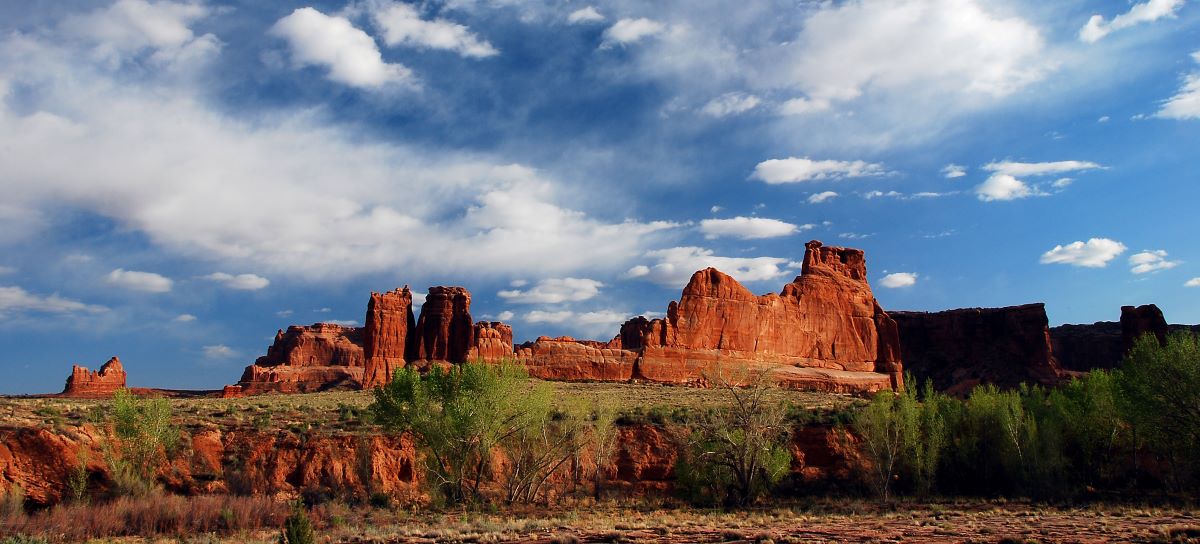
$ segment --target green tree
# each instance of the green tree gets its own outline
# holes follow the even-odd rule
[[[906,453],[914,459],[914,464],[921,465],[916,455],[918,448],[917,443],[920,431],[920,409],[915,397],[910,391],[896,393],[890,390],[877,393],[868,406],[856,414],[853,421],[853,428],[861,443],[862,450],[869,463],[868,481],[883,501],[889,500],[892,491],[891,482],[896,479]]]
[[[181,430],[171,423],[172,410],[169,401],[163,398],[141,399],[135,396],[126,389],[120,389],[115,394],[109,409],[109,417],[111,424],[111,436],[104,449],[106,460],[113,471],[117,486],[121,492],[129,494],[144,494],[154,488],[154,478],[179,443]]]
[[[1200,335],[1182,331],[1168,336],[1164,345],[1160,345],[1153,335],[1146,335],[1138,340],[1123,361],[1118,379],[1123,397],[1120,408],[1132,426],[1137,439],[1162,457],[1171,469],[1168,483],[1179,491],[1195,481],[1200,465],[1200,457],[1196,453],[1200,448]]]
[[[471,502],[481,499],[480,487],[491,474],[493,450],[506,441],[544,423],[549,408],[549,393],[535,384],[531,392],[527,374],[523,368],[509,362],[494,365],[468,362],[446,369],[436,365],[423,376],[416,370],[409,366],[395,373],[391,382],[375,389],[375,402],[369,407],[377,422],[391,432],[410,433],[422,449],[431,478],[444,499],[451,503]]]

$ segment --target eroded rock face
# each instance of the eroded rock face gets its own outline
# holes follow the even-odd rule
[[[412,295],[410,289],[406,286],[386,293],[372,293],[368,305],[363,333],[365,364],[362,386],[368,388],[386,383],[391,380],[393,371],[406,365],[406,354],[413,350],[412,342],[416,336],[408,334],[417,328],[412,311]]]
[[[467,355],[467,360],[475,360],[496,361],[514,358],[513,335],[511,326],[500,322],[490,322],[480,321],[474,325],[473,344]]]
[[[242,394],[258,394],[272,392],[290,393],[320,391],[339,388],[356,388],[361,385],[365,361],[363,346],[363,329],[327,323],[318,323],[310,326],[291,326],[286,331],[280,330],[265,355],[246,368],[239,383]]]
[[[865,259],[861,250],[825,246],[815,240],[807,244],[802,273],[779,293],[756,296],[727,274],[711,268],[694,273],[679,302],[668,305],[667,318],[627,323],[618,339],[623,347],[639,346],[643,349],[636,377],[651,381],[682,383],[702,381],[706,374],[734,374],[751,367],[791,367],[833,370],[822,379],[837,381],[837,372],[862,373],[869,390],[899,386],[902,369],[898,339],[889,316],[877,305],[866,279]]]
[[[605,344],[597,342],[581,341],[565,336],[556,338],[540,337],[534,342],[524,344],[517,350],[516,357],[521,361],[532,376],[548,380],[565,381],[607,381],[626,382],[632,380],[639,355],[634,351],[610,348]]]
[[[465,361],[468,353],[474,345],[474,326],[470,313],[470,293],[464,287],[433,287],[429,290],[416,325],[415,351],[409,357],[409,361],[444,361],[452,363],[461,363]]]
[[[119,389],[125,388],[127,376],[118,357],[114,356],[96,371],[91,371],[85,367],[73,364],[72,373],[68,378],[62,395],[70,397],[107,397],[112,395]]]
[[[931,378],[937,389],[963,395],[980,382],[1011,388],[1022,382],[1048,384],[1057,383],[1062,374],[1052,350],[1047,317],[1042,303],[1010,307],[957,309],[939,312],[890,312],[898,327],[904,366],[920,383]]]

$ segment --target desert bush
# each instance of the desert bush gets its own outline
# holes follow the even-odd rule
[[[142,495],[149,493],[154,487],[156,473],[166,462],[180,441],[180,429],[171,423],[171,407],[169,401],[161,398],[139,399],[126,389],[116,391],[109,409],[109,420],[111,424],[111,434],[104,448],[104,455],[111,470],[116,490],[119,494]]]
[[[129,536],[152,537],[162,535],[180,536],[206,533],[229,534],[245,531],[279,527],[287,515],[287,505],[265,497],[239,497],[226,495],[186,497],[153,493],[149,495],[137,497],[121,497],[103,503],[62,505],[49,509],[9,520],[0,527],[0,536],[31,535],[43,535],[53,537],[55,541],[78,541]]]
[[[312,544],[316,541],[313,526],[304,508],[303,504],[298,503],[294,505],[292,512],[286,519],[283,526],[279,540],[279,544]]]
[[[786,445],[790,436],[786,406],[770,399],[768,393],[772,385],[765,373],[755,373],[734,381],[721,376],[705,376],[709,382],[726,393],[732,402],[728,409],[706,412],[693,423],[692,432],[675,467],[677,488],[684,497],[694,503],[749,504],[767,492],[781,481],[791,467],[791,454]]]

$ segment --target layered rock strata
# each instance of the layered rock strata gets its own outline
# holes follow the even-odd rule
[[[112,395],[118,390],[126,387],[127,375],[118,357],[114,356],[96,371],[90,371],[87,367],[73,365],[71,374],[66,381],[65,387],[61,395],[71,397],[107,397]]]
[[[920,382],[931,379],[936,389],[963,394],[979,383],[989,383],[1004,387],[1013,387],[1022,382],[1048,384],[1057,383],[1062,374],[1052,349],[1047,317],[1043,303],[1000,308],[974,308],[932,312],[890,312],[891,318],[897,323],[904,366]]]
[[[239,383],[243,394],[256,394],[270,392],[282,392],[286,393],[309,392],[340,388],[356,388],[362,383],[365,361],[363,343],[363,329],[327,323],[318,323],[310,326],[292,326],[278,332],[266,355],[257,359],[254,364],[246,368]]]

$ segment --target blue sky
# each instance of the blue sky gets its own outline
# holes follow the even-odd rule
[[[0,352],[0,393],[56,392],[75,362],[93,367],[119,354],[136,386],[210,388],[234,382],[280,327],[324,321],[362,322],[369,291],[457,284],[471,288],[475,317],[507,320],[521,341],[545,334],[609,339],[628,316],[664,311],[694,270],[716,265],[758,292],[777,291],[795,275],[807,239],[865,249],[872,286],[885,309],[924,310],[1046,302],[1052,324],[1115,320],[1123,304],[1157,303],[1171,322],[1200,323],[1200,245],[1196,244],[1200,134],[1200,7],[1184,0],[1115,1],[905,0],[730,2],[333,1],[315,3],[121,0],[0,5]]]

